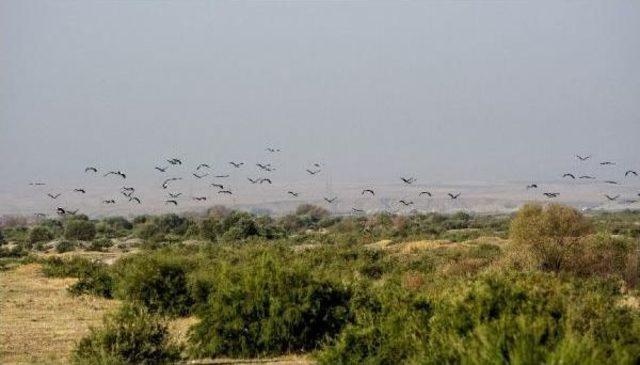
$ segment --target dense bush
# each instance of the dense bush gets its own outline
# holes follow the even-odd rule
[[[49,240],[53,239],[53,235],[52,231],[48,228],[44,226],[35,226],[30,229],[29,236],[29,242],[33,244],[39,242],[49,241]]]
[[[77,245],[75,242],[67,241],[63,240],[63,241],[58,242],[55,247],[56,251],[59,253],[63,253],[75,250],[75,249]]]
[[[78,219],[75,219],[66,221],[65,225],[64,236],[66,239],[73,240],[78,240],[89,241],[95,238],[96,232],[95,224],[91,221]]]
[[[212,357],[219,356],[246,357],[314,350],[323,340],[337,333],[349,318],[348,308],[349,292],[341,285],[325,280],[314,279],[307,268],[287,264],[277,257],[267,255],[256,262],[236,269],[230,266],[221,269],[211,282],[216,284],[210,294],[207,305],[198,311],[200,322],[193,327],[189,337],[191,353],[199,357]]]
[[[113,241],[109,238],[104,237],[106,238],[99,238],[92,240],[90,244],[87,248],[87,250],[92,251],[104,251],[108,249],[113,246]]]
[[[184,256],[178,256],[159,252],[153,255],[138,255],[126,258],[117,263],[113,270],[116,276],[118,297],[132,301],[142,305],[152,312],[170,315],[185,315],[189,313],[193,304],[193,300],[190,295],[187,284],[187,272],[192,269],[192,262]]]
[[[93,328],[88,336],[81,340],[74,351],[73,356],[74,364],[162,364],[175,363],[180,357],[180,348],[171,339],[167,327],[160,318],[147,312],[144,308],[128,304],[124,304],[117,313],[108,315],[104,318],[102,328]]]
[[[563,269],[574,251],[579,248],[582,239],[593,230],[591,222],[576,210],[572,208],[556,204],[545,206],[534,204],[528,204],[520,209],[511,223],[510,236],[515,243],[527,246],[537,258],[542,269],[559,271]]]

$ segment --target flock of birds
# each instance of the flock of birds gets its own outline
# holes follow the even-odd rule
[[[155,171],[164,178],[158,187],[164,195],[164,205],[179,206],[187,195],[175,189],[176,182],[183,180],[183,176],[164,177],[171,174],[172,170],[183,165],[183,159],[173,157],[165,160],[165,164],[155,167]],[[134,187],[126,184],[128,176],[125,172],[118,170],[99,171],[96,166],[87,166],[83,173],[107,178],[120,180],[125,184],[117,191],[124,201],[133,204],[143,204],[143,198],[137,194],[138,190]],[[191,173],[192,177],[197,180],[208,178],[212,179],[209,184],[210,188],[218,189],[214,192],[218,195],[234,195],[234,190],[224,181],[232,174],[213,174],[213,167],[207,163],[199,163]],[[276,168],[272,163],[256,162],[255,167],[260,176],[254,177],[250,176],[246,177],[247,184],[254,185],[273,184]],[[562,179],[579,180],[592,180],[601,181],[592,175],[567,172],[562,175]],[[304,170],[309,176],[314,177],[323,171],[321,163],[316,162]],[[63,206],[55,205],[55,212],[59,215],[73,215],[77,213],[78,209],[73,210]],[[242,161],[229,161],[228,164],[232,170],[247,170],[250,166]],[[400,176],[400,181],[405,187],[409,187],[417,181],[416,177],[408,176]],[[371,187],[364,187],[359,193],[363,198],[376,196],[376,191]],[[431,198],[435,195],[430,191],[424,190],[413,191],[419,198]],[[403,207],[408,208],[415,204],[413,200],[404,197],[396,202]],[[543,191],[542,195],[549,199],[559,198],[560,193],[552,191]],[[77,187],[70,190],[72,194],[84,195],[88,190],[84,187]],[[457,200],[462,196],[462,192],[448,192],[446,196],[453,201]],[[338,196],[323,196],[323,201],[330,205],[338,201]],[[105,205],[113,205],[119,203],[115,197],[107,197],[101,203]],[[195,202],[207,202],[207,195],[196,195],[189,198]],[[52,200],[56,201],[63,193],[59,192],[49,192],[45,194]],[[620,195],[604,194],[604,198],[611,202],[620,200]],[[302,193],[292,190],[287,190],[285,194],[293,198],[300,198]],[[576,159],[583,165],[593,156],[576,155]],[[636,170],[626,170],[624,178],[639,177]],[[542,184],[532,183],[526,186],[526,190],[542,189]],[[611,161],[603,161],[598,164],[604,168],[617,165]],[[617,180],[601,180],[602,183],[609,185],[621,185]],[[271,154],[280,153],[281,149],[269,147],[265,150]],[[629,204],[636,203],[638,199],[627,199],[620,202]],[[351,212],[356,213],[365,213],[363,209],[352,207]],[[45,182],[31,182],[31,186],[46,186]],[[36,216],[45,217],[45,213],[35,213]]]

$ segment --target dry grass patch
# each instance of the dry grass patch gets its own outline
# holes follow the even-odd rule
[[[38,363],[57,364],[68,363],[70,354],[76,342],[88,333],[89,327],[100,325],[104,313],[118,306],[118,301],[88,296],[75,297],[69,294],[66,288],[77,280],[70,278],[44,278],[39,264],[28,264],[0,273],[0,363],[5,364]]]

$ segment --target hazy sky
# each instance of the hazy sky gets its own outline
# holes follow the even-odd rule
[[[594,154],[594,158],[615,160],[626,166],[640,169],[640,2],[632,1],[324,2],[125,1],[50,1],[0,0],[0,174],[5,188],[35,180],[74,179],[88,164],[125,170],[131,175],[152,176],[153,166],[174,155],[192,163],[209,162],[221,168],[228,160],[269,161],[263,150],[268,146],[280,147],[283,177],[295,179],[312,161],[324,162],[336,182],[395,179],[400,174],[411,174],[424,181],[443,182],[551,179],[574,165],[575,153]]]

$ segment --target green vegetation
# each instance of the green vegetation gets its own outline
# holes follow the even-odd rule
[[[141,216],[129,221],[121,217],[92,221],[84,218],[42,223],[35,227],[4,229],[8,240],[24,255],[35,229],[52,234],[57,239],[78,221],[95,225],[95,237],[86,249],[99,251],[128,249],[129,239],[137,238],[136,251],[125,254],[112,265],[76,257],[41,260],[46,275],[79,278],[69,292],[118,298],[126,304],[122,312],[106,317],[104,327],[95,330],[77,346],[77,363],[158,363],[176,361],[179,352],[184,359],[215,357],[261,357],[297,353],[310,354],[322,364],[542,364],[634,364],[640,362],[640,336],[638,231],[640,212],[605,213],[586,216],[571,208],[558,205],[525,205],[514,216],[421,214],[401,216],[386,214],[358,217],[333,217],[323,209],[305,204],[292,214],[278,218],[213,208],[204,216]],[[167,340],[164,319],[194,315],[198,319],[189,331],[183,350]]]

